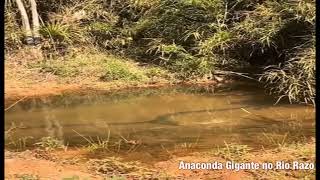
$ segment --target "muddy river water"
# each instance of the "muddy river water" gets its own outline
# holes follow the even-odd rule
[[[130,144],[140,144],[133,151],[146,153],[151,157],[156,157],[163,151],[173,151],[178,148],[196,148],[200,150],[206,150],[229,143],[245,144],[254,148],[262,146],[266,147],[289,141],[295,141],[314,136],[315,130],[315,111],[312,106],[300,105],[291,105],[285,103],[274,105],[276,100],[266,95],[260,90],[254,88],[225,90],[212,92],[203,87],[168,87],[164,88],[132,90],[109,93],[93,93],[73,95],[68,94],[46,98],[40,98],[26,99],[5,112],[5,130],[16,127],[7,137],[6,144],[8,148],[16,148],[17,144],[27,147],[31,147],[42,138],[50,136],[60,140],[70,147],[77,147],[90,144],[89,142],[105,141],[120,142]]]

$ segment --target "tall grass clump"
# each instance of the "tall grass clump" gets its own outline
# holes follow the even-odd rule
[[[266,87],[270,92],[279,96],[279,100],[285,97],[291,102],[315,103],[315,37],[315,1],[298,1],[295,3],[286,3],[284,11],[286,11],[288,15],[293,15],[289,19],[292,23],[300,24],[300,28],[304,30],[306,34],[298,34],[301,36],[289,37],[289,43],[285,45],[286,49],[285,50],[287,58],[286,61],[280,64],[267,67],[260,78],[261,81],[264,82]],[[290,32],[290,29],[284,32]]]
[[[270,70],[265,71],[259,80],[266,82],[266,86],[270,91],[270,92],[279,96],[279,100],[285,97],[291,102],[296,102],[315,103],[315,47],[302,50],[296,54],[282,66],[278,67],[272,66]]]

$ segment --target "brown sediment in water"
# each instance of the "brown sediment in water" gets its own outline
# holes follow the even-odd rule
[[[109,158],[109,156],[100,157],[94,156],[88,157],[86,152],[83,152],[83,149],[74,150],[70,148],[66,151],[43,152],[30,155],[22,155],[20,156],[16,154],[10,157],[10,155],[5,157],[6,169],[6,177],[13,177],[12,180],[17,175],[38,175],[42,178],[47,178],[49,173],[50,179],[60,179],[74,176],[75,175],[80,176],[80,178],[90,177],[93,179],[98,179],[102,176],[97,175],[94,171],[88,170],[86,162],[91,159],[100,159]],[[150,167],[160,171],[171,179],[181,178],[182,179],[245,179],[254,178],[252,172],[240,171],[237,172],[229,170],[179,170],[178,167],[179,161],[183,160],[187,162],[198,162],[219,161],[223,161],[225,160],[214,154],[206,154],[202,153],[196,154],[189,154],[177,154],[165,160],[161,160],[157,162],[152,162]],[[267,153],[263,151],[253,155],[248,161],[252,160],[271,161],[275,161],[281,159],[286,159],[287,152],[282,152],[282,154]],[[90,91],[96,91],[98,90],[92,87],[85,91],[80,85],[78,89],[71,90],[68,92],[84,93],[86,94]],[[198,103],[202,100],[197,97],[194,101],[188,97],[187,100]],[[123,159],[124,162],[134,161],[140,159],[136,159]],[[202,98],[208,101],[211,99],[205,96]],[[307,146],[306,149],[310,150],[314,147]],[[191,107],[199,107],[199,104],[195,104]],[[129,88],[141,88],[141,86],[137,87],[133,86]],[[218,101],[209,101],[214,102],[216,106]],[[139,160],[145,165],[148,163]],[[220,102],[224,102],[224,98],[222,98]],[[289,157],[289,160],[297,157]],[[64,93],[67,91],[62,91],[58,93]],[[256,111],[247,110],[252,113]],[[32,120],[34,118],[28,118],[28,120]],[[223,124],[224,129],[227,124]],[[22,136],[26,136],[25,132]],[[264,112],[266,113],[270,114],[270,112]],[[124,87],[122,90],[126,90]]]
[[[242,142],[254,147],[263,145],[269,147],[273,143],[268,143],[262,133],[267,133],[280,140],[289,132],[295,135],[287,140],[294,140],[301,136],[313,136],[314,120],[313,109],[300,106],[272,106],[273,101],[259,92],[235,91],[226,91],[207,92],[206,88],[188,87],[159,88],[147,89],[95,94],[85,93],[84,95],[70,94],[65,94],[48,98],[41,98],[29,99],[25,102],[20,102],[6,113],[6,131],[16,126],[16,131],[10,135],[10,142],[16,142],[25,137],[31,137],[25,147],[31,147],[45,137],[56,137],[71,146],[85,145],[89,142],[81,136],[92,137],[94,141],[108,139],[110,134],[112,144],[124,139],[143,142],[138,151],[150,153],[152,157],[158,158],[159,151],[155,150],[162,145],[166,147],[175,149],[181,146],[187,147],[197,145],[197,149],[206,149],[218,145],[222,145],[226,142]],[[12,148],[17,148],[15,144],[10,143]]]

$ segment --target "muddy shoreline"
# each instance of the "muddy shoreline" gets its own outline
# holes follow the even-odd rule
[[[225,87],[232,86],[240,83],[237,83],[233,80],[229,80],[224,82],[211,81],[199,82],[174,82],[176,83],[168,82],[162,82],[142,84],[117,84],[112,82],[108,83],[101,83],[81,84],[67,84],[47,83],[32,85],[28,85],[25,87],[19,87],[5,86],[5,109],[7,109],[14,104],[19,102],[24,101],[30,98],[36,98],[49,97],[57,95],[68,94],[75,94],[79,95],[96,93],[101,92],[108,93],[106,92],[127,91],[140,89],[159,88],[165,87],[186,86],[209,87],[213,88],[216,87]]]

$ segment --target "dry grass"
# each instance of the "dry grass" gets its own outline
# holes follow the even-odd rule
[[[287,97],[291,103],[294,102],[300,102],[311,103],[315,104],[315,47],[311,48],[308,48],[301,51],[295,55],[281,67],[272,67],[268,70],[261,76],[260,80],[266,82],[266,87],[270,89],[272,93],[279,95],[279,100],[285,97]]]

